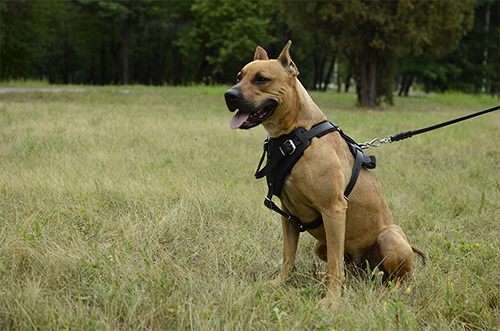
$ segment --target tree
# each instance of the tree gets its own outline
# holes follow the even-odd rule
[[[299,39],[294,44],[294,54],[297,54],[296,58],[306,61],[302,68],[307,68],[307,62],[312,62],[312,74],[307,74],[307,70],[300,70],[302,74],[303,80],[313,90],[317,89],[326,91],[331,79],[338,52],[336,48],[335,38],[327,21],[323,20],[318,20],[318,15],[323,9],[325,2],[312,1],[308,2],[300,2],[282,3],[282,11],[287,15],[285,19],[295,38]]]
[[[103,1],[79,0],[79,3],[82,9],[95,15],[111,25],[111,51],[116,67],[121,61],[122,65],[122,69],[116,68],[116,73],[120,72],[121,76],[116,76],[116,81],[120,80],[125,84],[131,84],[130,71],[130,49],[132,30],[134,28],[139,16],[145,9],[148,4],[147,2],[129,1],[115,1],[117,0]],[[121,32],[121,36],[117,38],[120,41],[115,41],[115,29]],[[87,22],[81,22],[85,24]]]
[[[7,79],[28,78],[32,76],[37,64],[44,55],[50,41],[50,37],[47,30],[46,17],[55,14],[64,6],[64,3],[52,3],[47,6],[43,6],[39,3],[26,0],[20,0],[16,1],[1,1],[0,4],[0,79],[4,80]]]
[[[211,1],[197,0],[192,3],[191,10],[193,21],[181,34],[178,44],[182,50],[182,54],[190,59],[192,64],[197,65],[196,81],[216,82],[220,83],[234,80],[234,71],[228,72],[227,68],[239,68],[250,59],[256,45],[266,43],[273,42],[274,38],[269,33],[273,27],[273,23],[269,18],[273,11],[273,7],[266,1],[245,0],[241,1]]]
[[[443,39],[430,40],[431,44],[421,48],[419,52],[415,53],[409,50],[403,54],[399,64],[399,72],[403,77],[403,81],[416,80],[425,84],[426,93],[431,90],[444,91],[451,88],[471,92],[480,92],[482,88],[492,91],[498,91],[499,55],[498,40],[500,40],[499,19],[500,8],[498,1],[479,1],[474,4],[473,27],[471,23],[472,19],[468,17],[467,35],[460,39],[457,35],[442,33]],[[402,84],[400,92],[401,95],[408,95],[409,84]],[[437,21],[433,24],[439,27],[442,23]],[[491,22],[497,22],[495,27]],[[455,42],[450,42],[451,38]]]
[[[363,107],[375,107],[383,101],[392,103],[392,83],[397,57],[405,50],[413,54],[421,53],[423,48],[428,48],[435,43],[439,44],[438,49],[434,51],[439,54],[451,50],[470,27],[472,22],[473,1],[452,2],[446,1],[388,1],[378,0],[368,1],[354,0],[352,1],[324,2],[315,16],[316,20],[324,24],[335,38],[337,49],[341,50],[349,61],[352,69],[356,74],[357,93],[359,105]]]
[[[385,1],[381,0],[323,1],[291,1],[255,0],[229,1],[85,0],[34,1],[0,1],[0,79],[19,78],[47,78],[53,83],[114,84],[152,84],[229,83],[234,81],[234,71],[250,60],[256,45],[261,45],[276,55],[290,36],[294,41],[294,55],[300,60],[301,78],[309,87],[325,90],[332,78],[336,62],[347,87],[351,75],[355,78],[359,105],[373,107],[384,101],[391,102],[396,65],[404,78],[406,92],[412,81],[417,79],[436,89],[458,88],[473,91],[498,91],[499,51],[499,2],[492,0],[478,1],[474,7],[472,0],[460,1]],[[457,44],[472,25],[473,17],[476,23],[470,34]]]
[[[499,44],[500,36],[500,4],[498,1],[489,0],[485,1],[479,1],[475,4],[474,25],[470,32],[451,53],[441,60],[439,64],[453,63],[459,69],[456,74],[447,76],[447,80],[445,86],[439,86],[440,90],[453,89],[476,93],[485,92],[493,94],[499,94],[500,52]]]

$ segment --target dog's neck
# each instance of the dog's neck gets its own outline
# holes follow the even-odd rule
[[[308,130],[314,125],[326,120],[326,117],[320,109],[314,102],[299,80],[295,77],[295,83],[291,90],[290,95],[285,95],[284,99],[279,108],[286,108],[289,110],[277,109],[275,116],[274,116],[263,124],[270,138],[275,138],[289,133],[299,127],[302,127]]]

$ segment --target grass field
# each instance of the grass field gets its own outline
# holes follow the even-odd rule
[[[280,218],[263,207],[266,183],[253,177],[261,152],[265,132],[262,127],[247,131],[232,131],[229,126],[230,115],[223,102],[224,87],[86,87],[83,93],[29,93],[0,95],[0,330],[29,330],[334,330],[500,330],[500,111],[369,151],[377,156],[377,168],[371,171],[377,178],[397,224],[403,228],[411,244],[427,251],[432,261],[425,265],[415,256],[415,268],[401,292],[383,293],[377,281],[363,281],[347,275],[339,308],[325,313],[316,305],[326,292],[325,266],[313,255],[313,238],[304,233],[300,239],[296,272],[288,283],[274,290],[266,284],[280,271],[282,240]],[[355,96],[351,94],[311,94],[330,119],[338,123],[346,133],[360,142],[434,124],[496,105],[497,99],[459,94],[432,95],[427,97],[396,98],[395,105],[384,110],[361,110],[354,107]]]

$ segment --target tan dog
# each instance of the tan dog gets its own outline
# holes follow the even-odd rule
[[[282,193],[279,197],[284,211],[296,216],[304,222],[311,221],[322,215],[323,225],[307,231],[317,240],[314,247],[315,253],[321,260],[326,261],[329,280],[328,292],[320,304],[336,306],[344,277],[343,262],[345,257],[347,266],[355,266],[357,270],[366,270],[367,260],[371,268],[377,267],[384,272],[384,279],[404,281],[412,269],[413,259],[412,248],[425,257],[423,252],[410,246],[401,228],[393,223],[392,216],[375,180],[367,169],[362,168],[348,202],[342,195],[349,181],[353,167],[354,158],[339,132],[333,132],[318,138],[312,138],[310,145],[285,179]],[[297,78],[299,73],[289,54],[290,40],[282,51],[277,60],[270,60],[263,48],[257,47],[253,61],[247,64],[237,75],[237,84],[225,93],[225,99],[230,111],[240,110],[231,120],[231,128],[248,129],[262,123],[270,138],[276,138],[300,127],[309,130],[314,125],[326,120],[326,117],[313,101]],[[284,282],[290,275],[293,268],[300,234],[287,219],[282,218],[284,240],[283,263],[281,272],[271,284],[275,286]]]

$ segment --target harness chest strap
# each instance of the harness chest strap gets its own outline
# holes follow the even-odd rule
[[[299,128],[286,135],[276,138],[266,139],[264,143],[264,151],[258,166],[255,176],[258,179],[266,176],[269,190],[264,202],[265,206],[281,215],[290,221],[292,225],[297,231],[302,232],[318,227],[323,224],[321,215],[313,221],[308,223],[303,223],[300,219],[281,210],[272,200],[273,195],[280,196],[282,190],[285,177],[290,171],[303,154],[304,150],[311,144],[311,139],[315,137],[319,138],[331,132],[338,131],[347,143],[355,160],[350,180],[344,192],[344,198],[347,200],[350,193],[354,187],[360,172],[362,166],[370,169],[375,168],[376,162],[374,156],[369,156],[363,152],[357,143],[349,137],[343,133],[335,123],[329,121],[325,121],[313,126],[309,131],[303,128]],[[260,169],[264,160],[267,154],[267,159],[266,166],[262,169]]]

